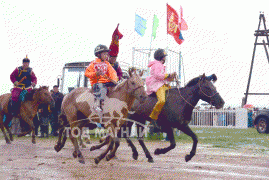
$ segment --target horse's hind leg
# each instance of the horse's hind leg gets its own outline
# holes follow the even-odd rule
[[[107,155],[108,151],[110,151],[113,147],[114,143],[113,139],[109,134],[108,139],[109,137],[109,141],[107,149],[97,157],[94,159],[96,164],[97,164]]]
[[[2,131],[5,138],[7,144],[11,144],[11,143],[6,134],[4,125],[1,121],[0,123],[0,127]],[[1,116],[0,118],[2,118]]]
[[[6,120],[5,127],[8,132],[9,136],[11,141],[13,141],[13,136],[11,131],[9,127],[8,126],[12,119],[12,116],[6,115]]]
[[[196,154],[196,150],[198,141],[198,139],[196,135],[190,128],[187,124],[186,126],[181,127],[180,130],[185,133],[185,134],[189,136],[193,139],[193,144],[192,149],[190,153],[190,154],[185,156],[185,161],[187,162],[192,159],[192,157]]]
[[[169,146],[166,148],[160,148],[162,149],[157,148],[154,153],[155,155],[164,154],[171,150],[175,148],[176,145],[173,132],[173,128],[171,126],[166,132],[168,137],[170,141],[170,146]]]

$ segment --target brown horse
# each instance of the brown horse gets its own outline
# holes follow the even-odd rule
[[[34,88],[31,92],[26,95],[25,101],[21,103],[20,110],[18,116],[21,119],[30,125],[30,131],[26,132],[22,132],[18,137],[23,136],[27,134],[32,131],[32,143],[35,144],[35,134],[33,120],[34,116],[37,114],[37,110],[38,106],[42,103],[49,104],[53,106],[54,106],[54,101],[46,86],[45,86],[35,89]],[[10,110],[8,107],[9,101],[11,97],[11,93],[7,93],[0,96],[0,104],[1,108],[0,113],[0,127],[4,135],[7,144],[10,144],[13,139],[12,134],[8,126],[13,117],[11,114]],[[10,137],[10,141],[6,134],[5,130],[5,128],[8,132]],[[5,123],[3,123],[3,118],[5,114],[6,118]]]
[[[135,99],[139,100],[141,103],[145,100],[147,96],[144,89],[144,82],[141,78],[143,72],[138,75],[135,69],[131,68],[129,71],[130,78],[117,85],[115,88],[109,90],[108,97],[105,101],[103,108],[104,116],[102,120],[105,125],[105,128],[109,128],[115,135],[118,131],[117,127],[121,127],[124,122],[125,121],[120,119],[128,117],[128,112],[132,105]],[[73,128],[78,127],[80,128],[88,123],[89,119],[95,122],[101,123],[99,117],[92,109],[92,105],[94,104],[94,97],[91,91],[87,88],[81,87],[82,88],[77,88],[64,97],[62,104],[62,113],[59,117],[59,120],[63,122],[63,126],[70,125],[72,131]],[[109,150],[113,149],[109,155],[107,156],[107,160],[111,159],[115,154],[116,150],[119,145],[119,139],[109,135],[107,137],[105,143],[109,145],[106,150],[99,156],[95,160],[96,165],[105,157]],[[85,163],[84,159],[78,145],[77,138],[76,140],[72,134],[73,133],[69,133],[69,137],[73,144],[75,149],[73,153],[74,158],[78,157],[80,163]],[[65,143],[67,134],[65,130],[61,129],[59,135],[58,143],[55,145],[55,149],[58,153],[61,150]],[[87,117],[86,121],[79,121]],[[64,134],[63,140],[61,141],[62,134]],[[95,128],[97,125],[92,124]]]

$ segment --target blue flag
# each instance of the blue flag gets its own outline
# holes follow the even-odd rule
[[[139,35],[143,37],[143,36],[145,33],[146,28],[146,24],[147,20],[143,18],[136,14],[135,19],[135,30]]]

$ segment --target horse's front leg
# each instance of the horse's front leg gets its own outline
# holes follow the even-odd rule
[[[171,150],[175,148],[176,145],[173,132],[173,128],[171,127],[166,129],[168,130],[166,131],[168,138],[170,141],[170,146],[169,146],[166,148],[157,148],[154,153],[155,155],[164,154]]]
[[[109,151],[113,148],[114,142],[113,138],[109,135],[108,138],[109,140],[107,149],[97,157],[94,159],[96,164],[97,164],[106,156]]]
[[[186,125],[182,127],[178,130],[180,130],[186,134],[186,135],[190,136],[193,140],[193,144],[192,149],[190,153],[190,154],[185,156],[185,161],[187,162],[192,159],[192,158],[196,153],[197,146],[198,140],[197,136],[196,135],[190,128],[188,125]]]
[[[137,132],[138,136],[137,138],[139,142],[139,143],[143,149],[143,150],[145,154],[148,159],[148,162],[152,162],[150,163],[154,162],[154,161],[150,153],[144,143],[144,132],[145,128],[142,126],[138,124],[137,125]]]
[[[80,163],[85,164],[84,158],[79,148],[79,146],[76,138],[74,138],[71,132],[72,132],[72,128],[75,128],[73,127],[72,126],[71,131],[69,134],[69,137],[74,146],[75,149],[73,153],[74,158],[78,157]]]

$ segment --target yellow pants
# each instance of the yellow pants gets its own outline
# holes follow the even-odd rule
[[[158,100],[152,111],[152,112],[149,117],[152,119],[157,120],[160,113],[165,103],[165,94],[166,90],[171,89],[171,87],[165,84],[166,85],[161,86],[157,91],[156,93]]]

